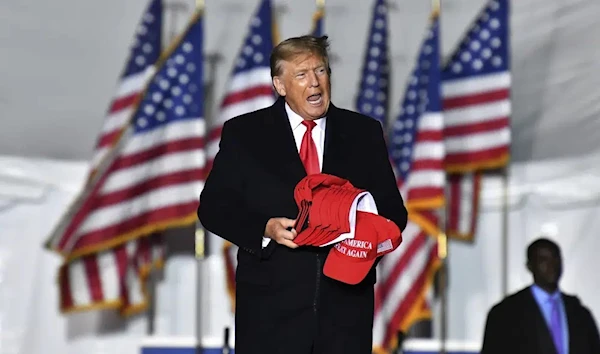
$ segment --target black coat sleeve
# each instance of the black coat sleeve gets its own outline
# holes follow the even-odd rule
[[[510,340],[507,340],[506,328],[507,329],[502,309],[497,305],[490,310],[488,314],[485,326],[483,342],[480,354],[503,354],[511,352],[510,344]]]
[[[255,212],[247,208],[243,199],[244,179],[240,171],[242,164],[240,160],[240,148],[236,142],[235,131],[231,126],[231,122],[227,120],[222,129],[219,151],[214,160],[213,165],[201,194],[198,215],[200,221],[207,230],[227,240],[250,253],[260,257],[262,252],[262,239],[269,217]]]
[[[374,157],[373,155],[375,169],[371,174],[373,180],[369,189],[375,200],[379,214],[393,221],[399,227],[401,231],[405,229],[407,222],[408,213],[401,195],[397,186],[396,179],[390,163],[388,149],[386,144],[382,127],[379,122],[373,120],[374,132]]]
[[[582,317],[585,323],[585,327],[587,332],[587,338],[589,350],[588,353],[600,353],[600,335],[596,323],[592,314],[587,308],[582,306]]]

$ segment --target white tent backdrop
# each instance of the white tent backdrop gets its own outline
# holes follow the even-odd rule
[[[0,157],[0,341],[2,354],[134,352],[145,335],[147,323],[144,316],[124,322],[112,312],[92,312],[65,316],[58,313],[57,287],[55,280],[59,259],[41,248],[50,227],[55,223],[85,177],[86,163]],[[514,165],[511,171],[509,235],[509,290],[513,292],[531,281],[525,269],[525,249],[528,243],[543,231],[548,233],[562,246],[565,260],[565,273],[562,285],[565,291],[577,294],[596,316],[600,316],[600,287],[593,264],[600,242],[595,232],[600,226],[600,156],[590,156],[577,160],[552,161]],[[449,297],[449,339],[477,346],[481,340],[486,311],[501,298],[501,214],[502,190],[499,178],[487,178],[484,182],[481,207],[482,212],[474,245],[451,242],[449,253],[450,284]],[[179,255],[169,259],[157,293],[156,335],[194,337],[196,329],[196,262],[193,256]],[[224,326],[233,326],[224,279],[223,260],[218,251],[221,246],[220,240],[211,240],[210,255],[202,264],[201,308],[203,341],[207,344],[220,343]]]
[[[65,316],[58,314],[56,275],[59,259],[41,247],[49,231],[81,185],[101,121],[123,63],[133,31],[146,2],[58,0],[54,2],[9,0],[0,2],[0,76],[0,278],[0,354],[135,352],[147,328],[144,316],[123,322],[115,314],[94,312]],[[509,287],[511,292],[530,282],[524,266],[525,246],[543,230],[555,234],[565,256],[564,289],[577,295],[600,317],[600,285],[592,265],[600,245],[596,232],[600,226],[600,144],[600,119],[596,119],[600,110],[600,37],[593,35],[600,31],[600,2],[596,0],[516,0],[512,1],[513,137],[509,234]],[[454,243],[450,245],[449,337],[453,340],[480,343],[486,311],[501,297],[501,190],[498,179],[488,178],[485,182],[477,238],[473,245]],[[333,64],[333,95],[336,105],[351,109],[363,54],[371,1],[347,0],[327,0],[326,31],[332,39]],[[192,256],[180,255],[170,258],[158,288],[156,330],[158,335],[195,335],[196,283],[196,263]],[[208,0],[206,13],[207,53],[221,56],[215,67],[214,97],[209,112],[214,112],[245,30],[246,23],[258,0]],[[421,0],[390,0],[392,63],[392,114],[396,114],[406,77],[410,71],[426,25],[430,2]],[[224,327],[232,324],[224,283],[222,261],[217,253],[205,259],[202,270],[202,333],[205,341],[219,342]],[[485,0],[443,0],[442,31],[444,53],[449,53]],[[308,32],[314,2],[283,0],[277,2],[281,33],[285,37]],[[195,1],[180,1],[188,8],[174,20],[168,16],[166,27],[182,29]],[[218,241],[210,243],[213,251],[221,248]],[[166,0],[168,5],[175,5],[177,0]]]

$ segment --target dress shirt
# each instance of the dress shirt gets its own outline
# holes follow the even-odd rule
[[[550,299],[554,297],[558,297],[560,306],[559,305],[559,310],[561,321],[562,332],[563,342],[563,354],[569,354],[569,347],[568,342],[569,338],[567,318],[563,300],[560,291],[558,290],[551,294],[548,293],[536,285],[534,283],[531,288],[532,293],[543,315],[543,317],[550,331],[551,321],[551,307]]]
[[[308,128],[302,124],[303,118],[292,110],[286,102],[285,107],[289,122],[292,129],[298,153],[300,151],[302,139],[307,129]],[[325,137],[326,117],[324,117],[313,121],[317,124],[312,130],[312,137],[316,146],[320,170],[322,170],[323,163],[324,143]],[[271,240],[270,238],[263,237],[262,246],[263,248],[267,246]]]

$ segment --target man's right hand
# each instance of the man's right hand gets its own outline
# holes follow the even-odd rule
[[[293,228],[296,220],[282,217],[277,218],[273,218],[269,219],[266,225],[265,232],[265,236],[273,240],[279,244],[286,246],[290,248],[296,248],[299,246],[293,242],[294,238],[297,236],[297,232]],[[287,229],[292,227],[291,231]]]

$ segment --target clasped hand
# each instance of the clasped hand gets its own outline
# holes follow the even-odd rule
[[[265,236],[273,240],[279,244],[286,246],[293,249],[299,247],[293,241],[297,234],[296,230],[293,228],[296,220],[291,219],[283,217],[269,219],[266,225],[265,232]],[[289,231],[288,228],[292,228]]]

